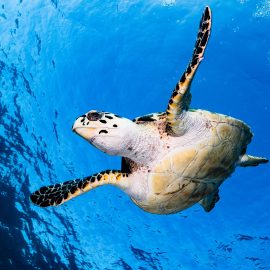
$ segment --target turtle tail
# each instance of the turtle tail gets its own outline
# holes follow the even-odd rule
[[[41,187],[40,189],[31,194],[30,198],[33,203],[41,207],[56,206],[61,204],[71,199],[95,188],[102,185],[109,184],[116,185],[122,187],[125,185],[126,181],[122,181],[129,175],[116,170],[107,170],[82,179],[77,179],[53,185]]]

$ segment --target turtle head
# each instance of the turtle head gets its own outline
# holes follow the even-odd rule
[[[92,110],[77,118],[73,125],[72,130],[79,135],[85,139],[93,145],[102,151],[107,153],[111,155],[121,155],[125,148],[128,144],[131,138],[131,132],[132,128],[136,127],[136,124],[127,118],[123,118],[119,116],[112,113],[105,112],[101,112],[94,110]]]

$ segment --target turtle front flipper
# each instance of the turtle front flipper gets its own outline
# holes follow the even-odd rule
[[[102,185],[109,184],[118,186],[123,188],[127,185],[127,181],[128,174],[117,170],[107,170],[82,179],[77,179],[53,185],[42,187],[38,190],[33,193],[30,197],[31,201],[35,204],[42,207],[52,206],[56,206],[61,204],[92,189]]]
[[[177,83],[175,88],[170,98],[166,113],[167,113],[167,127],[166,127],[168,134],[172,136],[176,136],[181,135],[181,127],[179,128],[181,120],[181,115],[183,111],[188,111],[191,100],[190,86],[197,69],[200,63],[203,58],[204,52],[210,35],[211,25],[211,11],[209,7],[206,7],[202,16],[200,24],[196,42],[191,61],[189,63],[179,82]]]

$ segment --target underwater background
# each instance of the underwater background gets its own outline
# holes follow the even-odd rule
[[[206,4],[211,7],[213,15],[212,33],[204,59],[192,84],[192,108],[201,108],[229,115],[243,120],[251,126],[255,135],[247,153],[270,158],[270,0],[232,0],[220,1],[178,0],[143,1],[135,0],[104,1],[60,0],[7,0],[0,2],[0,217],[0,269],[207,269],[270,269],[270,168],[268,164],[257,167],[239,168],[220,188],[220,199],[213,211],[207,213],[198,205],[180,213],[166,216],[155,215],[144,212],[134,205],[126,195],[114,187],[106,186],[94,190],[59,207],[44,209],[34,206],[29,199],[30,194],[41,186],[90,175],[101,170],[120,168],[120,158],[105,155],[71,132],[71,126],[77,117],[92,109],[108,111],[130,118],[149,113],[165,110],[172,90],[191,57],[202,12]]]

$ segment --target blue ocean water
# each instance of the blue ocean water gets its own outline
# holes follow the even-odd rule
[[[105,155],[71,132],[71,125],[78,116],[92,109],[108,111],[131,118],[148,113],[165,110],[172,90],[191,56],[202,11],[206,5],[210,5],[213,13],[213,30],[205,56],[192,85],[192,107],[215,111],[242,119],[250,125],[255,135],[247,151],[255,155],[270,157],[269,139],[270,135],[270,4],[268,0],[189,1],[161,0],[157,1],[121,0],[117,1],[5,0],[0,2],[0,179],[0,269],[183,269],[270,269],[270,178],[269,165],[239,169],[221,186],[220,200],[212,212],[206,214],[199,205],[177,214],[165,216],[149,214],[139,209],[118,189],[108,186],[96,189],[57,208],[42,209],[30,203],[29,195],[41,186],[89,175],[102,170],[120,168],[120,158]]]

